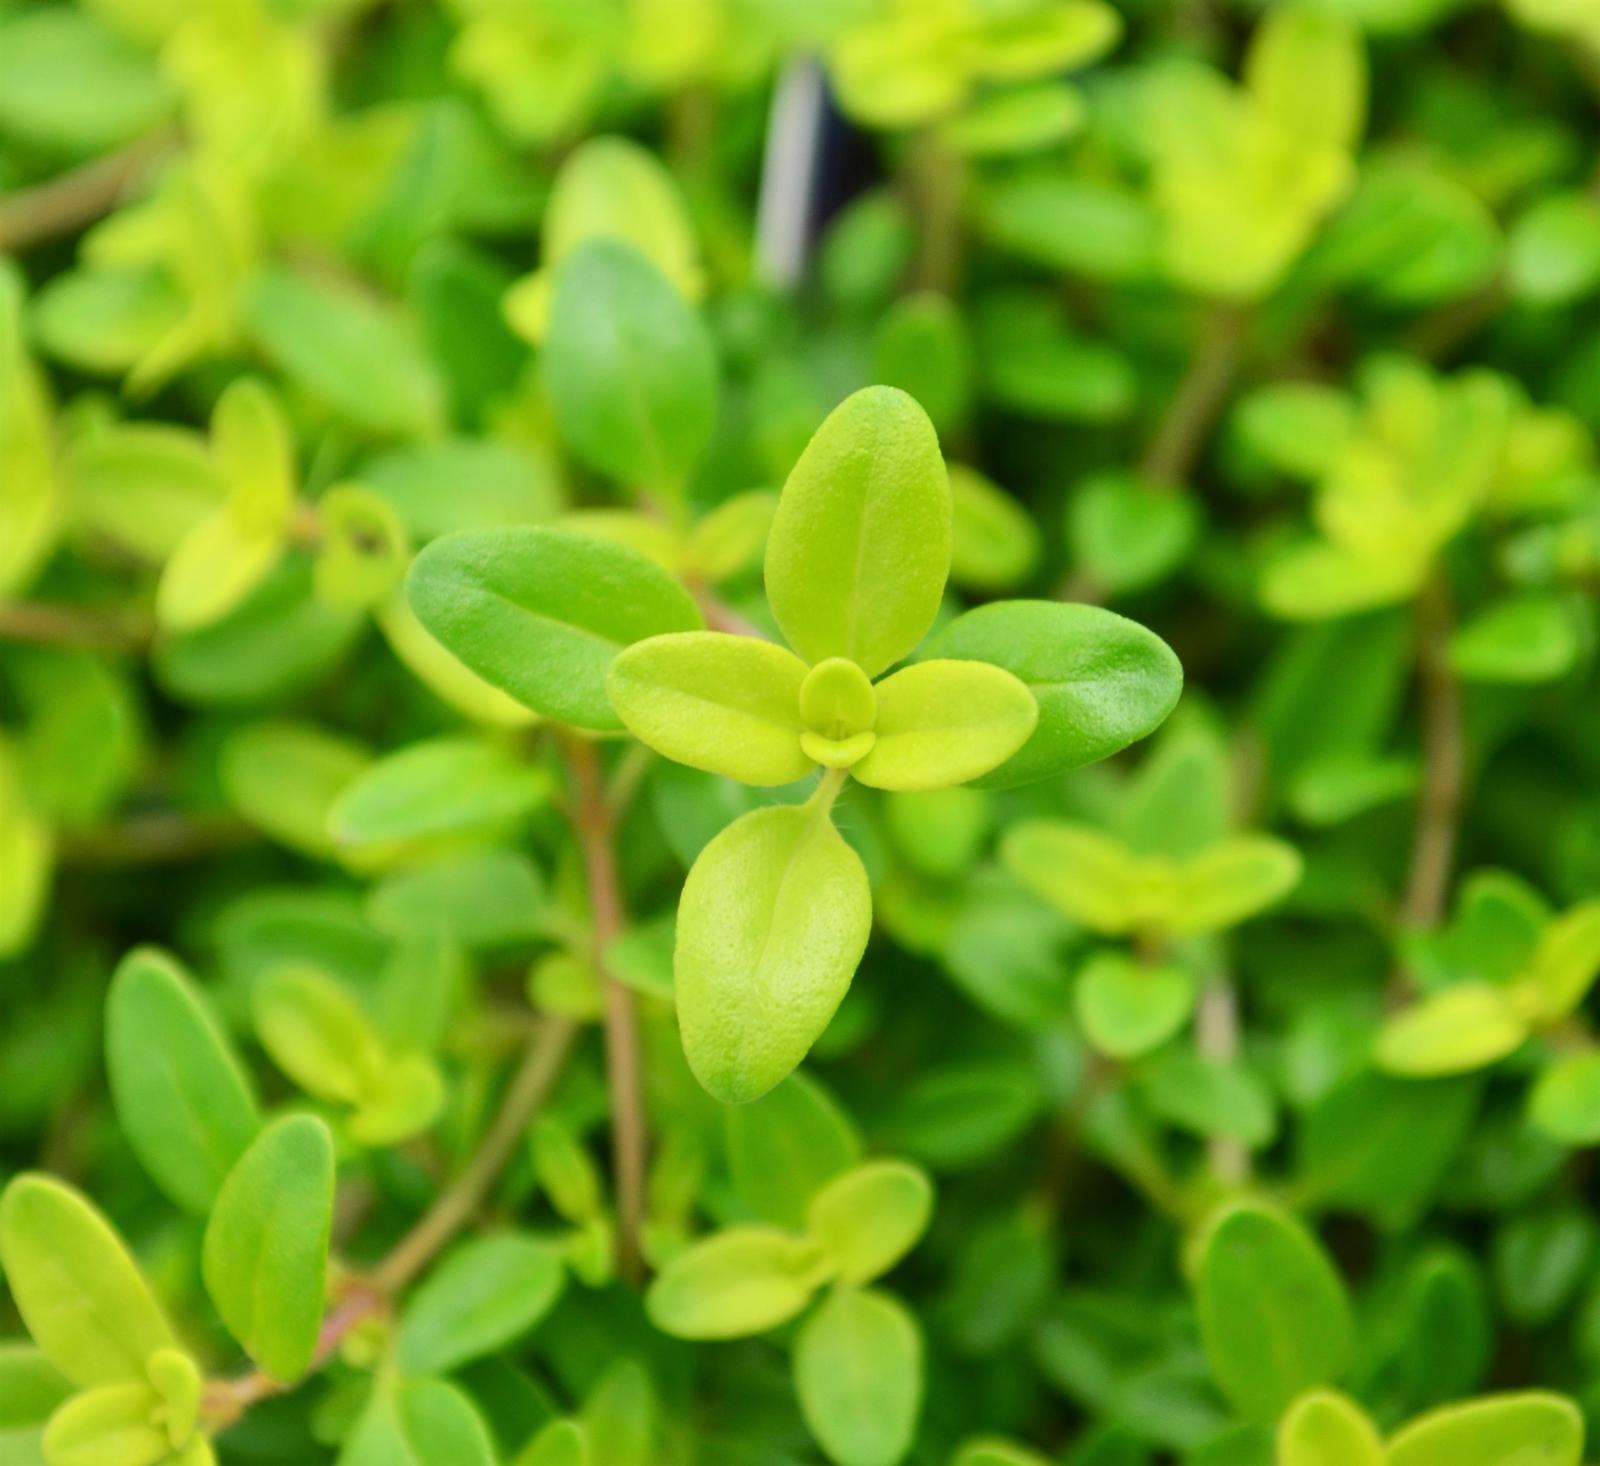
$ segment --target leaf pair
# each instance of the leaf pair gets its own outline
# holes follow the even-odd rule
[[[653,638],[622,653],[607,680],[612,702],[631,732],[675,760],[752,783],[788,783],[819,763],[883,788],[928,788],[966,781],[1006,760],[1031,734],[1038,716],[1031,695],[1008,673],[980,662],[933,662],[907,668],[873,686],[871,681],[917,646],[937,612],[950,566],[952,505],[948,478],[931,424],[911,397],[878,386],[859,391],[834,410],[813,437],[785,484],[767,543],[765,574],[768,602],[794,653],[745,638],[709,633]]]
[[[764,1332],[789,1320],[805,1308],[818,1288],[831,1279],[859,1287],[888,1271],[912,1248],[926,1227],[932,1208],[932,1186],[918,1169],[900,1161],[873,1161],[843,1172],[811,1197],[801,1234],[769,1226],[737,1226],[702,1240],[669,1261],[652,1284],[645,1300],[650,1317],[665,1332],[687,1339],[724,1339]]]
[[[1298,852],[1284,841],[1260,834],[1229,836],[1185,858],[1140,855],[1095,827],[1053,819],[1035,819],[1012,826],[1003,839],[1000,854],[1009,871],[1047,902],[1090,930],[1106,935],[1151,934],[1185,936],[1222,931],[1248,920],[1282,899],[1299,881],[1302,865]]]
[[[258,980],[252,992],[252,1010],[258,1035],[275,1062],[299,1087],[320,1100],[348,1107],[349,1135],[361,1145],[389,1146],[428,1127],[444,1101],[443,1081],[431,1058],[416,1050],[391,1048],[359,1005],[337,982],[310,968],[288,966]]]
[[[0,1197],[0,1259],[19,1313],[45,1360],[81,1392],[62,1400],[48,1417],[41,1448],[53,1466],[97,1466],[113,1449],[140,1466],[204,1466],[214,1460],[208,1443],[197,1431],[202,1380],[197,1365],[178,1345],[163,1314],[119,1236],[95,1208],[75,1190],[47,1176],[29,1173],[13,1179]]]
[[[238,606],[272,569],[286,548],[297,488],[292,431],[271,391],[248,377],[231,384],[219,398],[212,418],[212,452],[227,495],[224,504],[194,525],[173,550],[164,567],[157,590],[156,611],[161,624],[179,631],[213,623]]]
[[[1345,1396],[1329,1391],[1319,1391],[1300,1397],[1279,1423],[1276,1466],[1501,1466],[1520,1459],[1556,1466],[1578,1466],[1582,1453],[1584,1426],[1576,1406],[1562,1396],[1540,1392],[1491,1396],[1435,1410],[1406,1424],[1385,1443],[1367,1414]]]
[[[1448,985],[1388,1020],[1378,1035],[1374,1052],[1379,1068],[1407,1077],[1429,1077],[1468,1072],[1504,1059],[1534,1033],[1559,1025],[1576,1009],[1600,972],[1600,902],[1587,902],[1546,923],[1515,968],[1505,980],[1467,980]]]
[[[806,1209],[803,1235],[766,1226],[735,1227],[704,1240],[669,1260],[647,1293],[646,1306],[653,1322],[666,1332],[689,1339],[730,1338],[774,1328],[806,1309],[818,1287],[832,1279],[832,1288],[797,1333],[793,1361],[795,1384],[803,1416],[813,1435],[836,1466],[893,1466],[909,1451],[922,1397],[922,1338],[915,1320],[898,1299],[866,1285],[893,1267],[925,1231],[932,1207],[932,1188],[923,1173],[902,1161],[877,1161],[849,1168],[815,1192]]]
[[[982,662],[945,660],[914,664],[872,686],[853,661],[830,657],[810,669],[787,649],[754,639],[709,631],[650,638],[619,655],[606,682],[612,703],[635,736],[675,761],[757,785],[789,784],[817,767],[847,768],[858,781],[881,789],[914,790],[948,787],[988,772],[1016,751],[1031,735],[1039,714],[1030,692],[1012,675]]]

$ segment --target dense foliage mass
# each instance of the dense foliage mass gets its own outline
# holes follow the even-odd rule
[[[1600,1409],[1600,1228],[1590,1210],[1600,1091],[1590,988],[1600,970],[1600,697],[1595,674],[1600,412],[1600,8],[1591,0],[419,0],[415,0],[0,0],[0,1466],[1579,1466]]]

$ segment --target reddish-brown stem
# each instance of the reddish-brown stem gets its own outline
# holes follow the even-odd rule
[[[530,1120],[554,1086],[577,1032],[567,1019],[547,1019],[532,1036],[493,1122],[465,1167],[371,1274],[350,1280],[323,1322],[308,1371],[313,1372],[331,1359],[348,1335],[365,1321],[386,1312],[394,1296],[431,1261],[476,1212],[526,1132]],[[233,1379],[207,1382],[203,1410],[215,1429],[225,1428],[251,1405],[293,1387],[258,1371]]]
[[[1464,793],[1465,767],[1461,688],[1449,663],[1449,644],[1454,623],[1448,587],[1437,576],[1424,589],[1417,603],[1417,659],[1422,750],[1421,786],[1407,877],[1399,911],[1401,924],[1415,929],[1436,925],[1444,913],[1455,849],[1460,809]]]
[[[19,253],[38,243],[74,232],[111,211],[137,180],[149,172],[176,144],[176,133],[164,130],[43,183],[0,198],[0,252]]]
[[[0,641],[122,652],[140,652],[147,647],[155,631],[152,621],[135,611],[105,610],[66,604],[19,601],[0,605]]]
[[[624,924],[624,912],[615,859],[614,811],[602,785],[597,752],[591,741],[572,734],[566,741],[567,759],[575,788],[569,817],[582,851],[590,896],[594,959],[604,989],[607,1071],[611,1105],[613,1168],[619,1225],[618,1264],[622,1277],[637,1283],[643,1270],[639,1239],[644,1211],[647,1147],[638,1034],[631,991],[606,969],[605,951]]]

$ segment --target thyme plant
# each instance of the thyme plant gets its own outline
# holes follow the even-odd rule
[[[1600,1143],[1600,813],[1594,589],[1600,580],[1600,204],[1593,180],[1600,25],[1584,0],[0,0],[0,1466],[1581,1466],[1600,1420],[1600,1238],[1588,1150]]]

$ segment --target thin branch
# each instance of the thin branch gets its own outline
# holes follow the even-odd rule
[[[1465,763],[1461,689],[1447,659],[1454,618],[1448,590],[1442,579],[1436,577],[1424,590],[1417,603],[1418,667],[1423,764],[1422,781],[1406,884],[1399,911],[1400,922],[1411,928],[1436,926],[1444,912],[1464,791]]]
[[[1196,1046],[1201,1055],[1212,1062],[1222,1064],[1235,1062],[1240,1052],[1240,1023],[1236,988],[1228,977],[1219,973],[1211,978],[1202,994],[1195,1017]],[[1207,1143],[1207,1158],[1213,1177],[1231,1184],[1239,1184],[1248,1179],[1250,1168],[1249,1152],[1240,1141],[1226,1136],[1212,1136]]]
[[[179,811],[162,811],[132,815],[122,820],[66,832],[63,837],[62,859],[82,865],[119,867],[189,863],[257,842],[260,833],[243,820],[228,814],[192,814]]]
[[[1222,411],[1242,362],[1251,316],[1244,306],[1217,302],[1206,315],[1201,336],[1186,371],[1155,430],[1139,466],[1140,478],[1157,487],[1180,487],[1189,478]]]
[[[572,827],[582,849],[591,903],[594,962],[604,988],[607,1073],[611,1104],[613,1167],[619,1225],[618,1270],[626,1280],[637,1282],[643,1273],[639,1236],[644,1214],[647,1144],[637,1027],[631,990],[605,968],[605,951],[624,924],[624,911],[616,867],[614,837],[615,812],[602,787],[597,752],[590,741],[573,734],[566,739],[567,760],[575,786],[575,800],[569,813]]]
[[[149,617],[131,609],[106,610],[59,603],[20,601],[0,604],[0,642],[80,648],[90,650],[136,653],[146,649],[154,634],[154,623]]]
[[[322,1325],[308,1370],[313,1373],[335,1355],[343,1341],[361,1324],[389,1310],[393,1296],[415,1277],[474,1215],[523,1137],[531,1120],[555,1084],[578,1030],[566,1019],[549,1018],[533,1034],[495,1118],[466,1167],[370,1275],[348,1280]],[[236,1379],[207,1381],[202,1409],[214,1429],[226,1429],[251,1405],[294,1388],[257,1370]]]
[[[0,253],[20,253],[46,240],[74,233],[113,210],[128,190],[176,146],[177,134],[165,129],[50,180],[0,198]]]
[[[393,1295],[419,1273],[478,1209],[527,1130],[530,1121],[554,1085],[576,1035],[576,1026],[566,1019],[549,1018],[532,1037],[495,1118],[466,1167],[371,1275],[371,1284],[383,1295]]]

